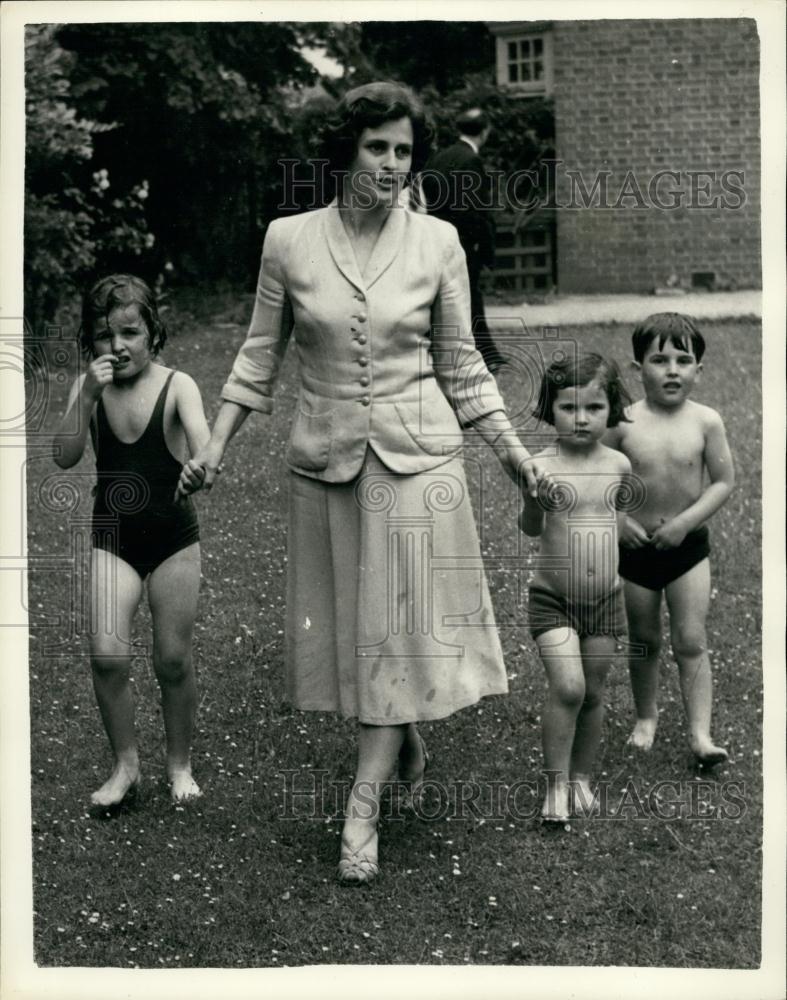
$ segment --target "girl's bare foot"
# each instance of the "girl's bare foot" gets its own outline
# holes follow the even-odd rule
[[[178,804],[186,802],[201,797],[202,793],[191,773],[190,767],[172,769],[169,776],[170,786],[170,793],[173,803]]]
[[[657,719],[653,718],[646,718],[644,719],[638,719],[632,732],[627,741],[628,744],[640,750],[648,751],[653,747],[657,724]]]
[[[600,809],[598,798],[594,796],[590,783],[590,777],[578,775],[570,781],[571,790],[572,810],[573,815],[585,818],[597,815]]]
[[[551,823],[566,823],[569,819],[569,790],[567,781],[560,781],[549,784],[542,808],[541,815],[543,821]]]
[[[131,790],[137,786],[140,778],[140,774],[138,762],[118,761],[111,775],[101,787],[91,795],[91,801],[93,805],[106,808],[119,804]]]

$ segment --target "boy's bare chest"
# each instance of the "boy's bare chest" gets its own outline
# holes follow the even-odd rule
[[[628,429],[623,445],[623,450],[632,463],[633,471],[644,475],[651,470],[664,470],[672,469],[686,471],[703,467],[704,435],[695,422],[682,421],[671,424],[658,424],[648,427],[637,428],[635,425]]]

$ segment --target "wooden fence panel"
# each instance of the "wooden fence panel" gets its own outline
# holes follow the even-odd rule
[[[496,245],[494,277],[496,289],[509,291],[544,293],[552,290],[556,282],[556,267],[555,224],[554,213],[542,212],[528,224],[517,227],[516,217],[503,217],[498,223],[496,233]]]

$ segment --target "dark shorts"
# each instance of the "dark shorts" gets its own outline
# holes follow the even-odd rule
[[[637,549],[620,547],[619,575],[626,580],[653,591],[660,591],[693,568],[710,555],[709,534],[707,527],[703,526],[687,534],[681,545],[673,549],[659,550],[647,545]]]
[[[164,560],[199,540],[199,528],[195,509],[192,500],[181,504],[173,504],[171,509],[160,513],[145,512],[134,516],[105,517],[94,510],[92,530],[92,546],[112,553],[131,565],[142,579],[155,570]]]
[[[621,637],[626,634],[626,618],[622,586],[617,588],[595,602],[589,603],[575,602],[536,585],[531,585],[529,592],[528,610],[530,632],[534,639],[553,629],[568,627],[574,630],[580,638],[607,635]]]

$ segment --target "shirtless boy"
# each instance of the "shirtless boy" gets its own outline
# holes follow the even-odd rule
[[[633,366],[646,394],[627,412],[630,422],[622,422],[608,431],[604,441],[627,456],[646,491],[643,506],[628,516],[620,538],[620,573],[625,581],[625,596],[632,652],[629,665],[637,718],[629,743],[645,751],[652,747],[657,725],[658,661],[661,643],[660,611],[664,593],[669,613],[671,646],[678,664],[681,690],[690,729],[690,745],[699,765],[721,764],[729,755],[711,739],[712,683],[705,628],[710,596],[709,544],[706,523],[728,498],[734,485],[733,463],[721,416],[711,408],[688,399],[700,376],[705,345],[701,333],[689,318],[673,312],[649,316],[632,334]]]

